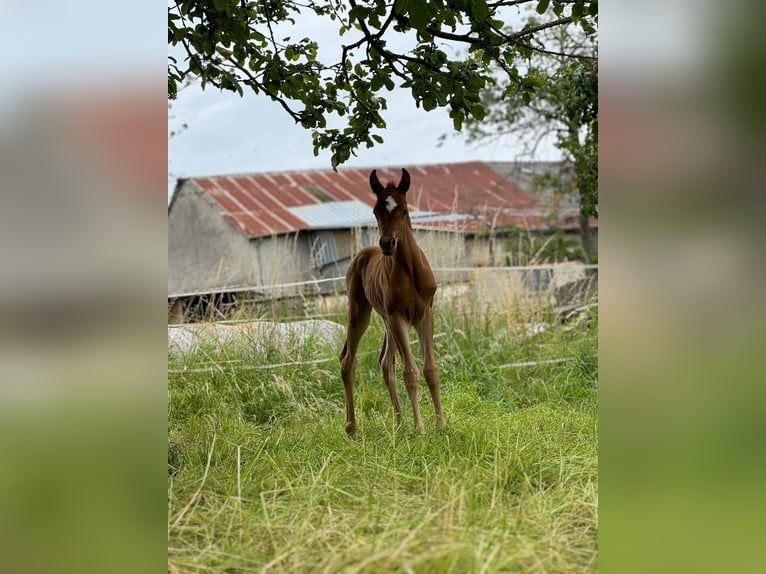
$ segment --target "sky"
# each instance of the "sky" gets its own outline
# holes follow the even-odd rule
[[[182,92],[172,109],[169,130],[176,130],[185,122],[189,127],[168,141],[170,186],[176,177],[230,173],[330,168],[330,152],[325,151],[314,157],[310,131],[297,126],[279,105],[262,96],[248,95],[242,98],[235,94],[199,89],[194,87]],[[445,110],[424,111],[416,108],[408,92],[398,91],[388,95],[387,129],[383,133],[384,143],[369,149],[363,148],[343,166],[350,167],[378,167],[478,160],[511,160],[522,149],[511,140],[502,145],[468,145],[463,136],[450,136],[440,145],[439,139],[442,134],[453,133],[451,120]]]
[[[169,171],[168,188],[169,198],[178,177],[232,173],[331,168],[330,153],[325,151],[314,157],[310,131],[297,126],[281,107],[264,95],[224,93],[212,88],[201,90],[197,84],[181,90],[169,113],[169,133],[177,130],[185,123],[188,127],[168,140]],[[523,152],[523,147],[514,137],[487,145],[468,144],[463,136],[454,131],[446,109],[437,109],[430,112],[417,108],[409,91],[398,88],[385,94],[389,108],[383,113],[388,127],[380,134],[385,142],[369,149],[363,148],[341,167],[404,167],[413,165],[477,160],[494,161],[513,161]],[[340,43],[350,44],[356,39],[353,30],[339,38],[336,22],[309,16],[300,20],[291,32],[298,38],[309,36],[319,44],[319,59],[335,61]],[[551,146],[544,146],[536,159],[543,160],[559,159],[558,152]],[[407,38],[391,38],[388,45],[396,50],[406,49]],[[445,52],[455,54],[455,49],[444,43]],[[450,135],[440,145],[440,137],[446,134]]]

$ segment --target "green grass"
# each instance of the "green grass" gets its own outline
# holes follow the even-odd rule
[[[437,314],[435,346],[442,376],[442,396],[448,427],[437,429],[427,386],[423,383],[420,396],[427,432],[422,436],[414,433],[411,414],[398,372],[405,424],[395,429],[391,405],[376,362],[383,329],[376,317],[362,342],[357,373],[357,438],[345,437],[343,393],[337,361],[338,348],[316,340],[282,349],[206,351],[185,366],[204,371],[169,374],[168,517],[168,560],[170,572],[478,572],[591,572],[597,570],[597,315],[588,325],[556,327],[535,336],[524,336],[517,316],[445,309]],[[325,360],[331,361],[243,371],[242,366]],[[507,364],[564,357],[570,361],[519,368]]]

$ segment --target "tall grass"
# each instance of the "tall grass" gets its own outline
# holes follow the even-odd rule
[[[397,429],[376,359],[384,331],[376,316],[362,341],[357,370],[357,439],[349,440],[344,433],[343,391],[336,359],[341,346],[316,339],[283,347],[261,346],[244,349],[203,349],[187,365],[190,371],[169,376],[168,513],[168,563],[170,572],[576,572],[597,570],[597,315],[585,324],[557,326],[536,335],[525,334],[522,324],[508,314],[477,313],[474,308],[438,308],[435,345],[442,376],[442,395],[448,427],[438,430],[426,386],[421,391],[421,406],[428,433],[416,436],[399,373],[405,424]],[[560,358],[568,360],[522,367],[514,363]],[[251,368],[286,363],[279,368]]]

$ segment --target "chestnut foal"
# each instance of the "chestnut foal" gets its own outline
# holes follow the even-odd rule
[[[380,235],[379,247],[366,247],[355,256],[346,274],[348,301],[348,324],[346,341],[340,356],[341,373],[345,388],[346,420],[345,429],[349,436],[354,436],[356,429],[353,392],[358,344],[369,324],[372,307],[383,318],[386,333],[378,360],[389,392],[397,422],[401,424],[401,410],[395,381],[395,355],[397,350],[404,364],[403,374],[406,390],[413,409],[415,428],[421,433],[425,431],[418,404],[420,374],[409,341],[409,327],[414,326],[418,334],[423,357],[423,371],[433,401],[438,426],[445,426],[440,397],[440,379],[433,348],[433,321],[432,302],[437,287],[433,273],[425,255],[416,243],[407,208],[406,193],[410,185],[410,174],[403,168],[400,184],[389,183],[385,187],[377,180],[376,169],[371,172],[370,185],[377,198],[373,211],[378,223]]]

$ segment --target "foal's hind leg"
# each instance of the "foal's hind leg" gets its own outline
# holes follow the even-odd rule
[[[396,346],[393,339],[388,325],[386,321],[386,331],[382,348],[378,359],[381,369],[384,381],[388,389],[396,419],[397,426],[401,424],[401,408],[397,392],[395,373],[395,366]]]
[[[414,419],[415,427],[418,432],[424,433],[425,429],[423,423],[419,410],[418,401],[418,397],[420,373],[413,354],[410,347],[409,341],[408,324],[402,315],[398,314],[394,314],[389,317],[389,325],[391,333],[403,362],[403,372],[406,390],[411,403]]]
[[[447,426],[443,415],[440,394],[440,378],[438,366],[435,357],[433,341],[433,313],[430,308],[426,310],[423,318],[417,327],[420,344],[423,356],[424,368],[424,374],[433,402],[437,420],[437,425],[441,427]]]
[[[348,435],[354,437],[356,430],[353,390],[355,381],[356,355],[359,341],[370,323],[371,306],[364,296],[362,290],[361,297],[352,287],[348,289],[349,297],[348,324],[346,341],[339,358],[342,378],[345,390],[346,422],[345,429]]]

